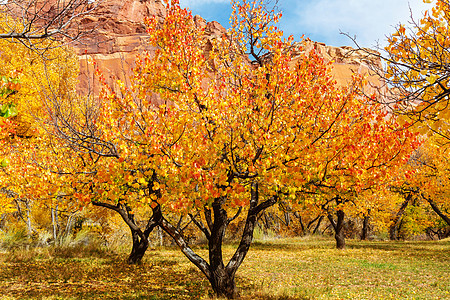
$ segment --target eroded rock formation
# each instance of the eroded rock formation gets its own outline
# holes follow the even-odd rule
[[[322,43],[309,41],[294,44],[293,59],[294,64],[304,51],[310,51],[313,49],[327,62],[331,62],[333,67],[332,70],[332,74],[338,85],[345,86],[351,82],[353,74],[367,74],[369,78],[368,79],[373,87],[379,87],[382,85],[377,76],[371,70],[375,67],[381,67],[381,61],[376,56],[367,54],[370,53],[375,53],[372,49],[356,50],[348,46],[338,47],[328,46]]]
[[[165,8],[162,0],[104,0],[92,15],[83,18],[80,22],[83,29],[94,30],[79,44],[75,45],[76,50],[80,57],[81,72],[80,79],[80,90],[85,91],[91,86],[87,83],[92,82],[93,74],[93,66],[89,64],[88,59],[96,62],[108,81],[112,84],[117,78],[125,79],[130,75],[136,55],[145,51],[152,51],[151,47],[146,43],[146,35],[144,22],[145,18],[155,15],[162,18],[165,16]],[[318,42],[307,42],[305,43],[297,43],[293,53],[294,59],[300,56],[300,52],[315,49],[327,61],[331,61],[334,67],[332,72],[338,84],[343,86],[349,83],[354,72],[362,74],[368,73],[371,65],[379,65],[380,62],[361,51],[355,51],[350,47],[332,47]],[[215,38],[225,33],[224,27],[215,21],[207,23],[202,17],[196,16],[195,21],[198,26],[206,27],[207,38]],[[376,85],[380,85],[373,75],[369,80]]]
[[[147,17],[155,16],[163,18],[166,11],[162,0],[104,0],[95,11],[95,13],[83,18],[80,23],[84,30],[93,30],[89,34],[82,39],[81,43],[74,44],[77,53],[80,57],[80,91],[85,91],[92,88],[93,69],[92,62],[95,61],[99,68],[103,73],[109,83],[113,83],[117,79],[127,79],[131,72],[136,56],[144,51],[153,51],[152,47],[146,43],[147,36],[144,22]],[[208,23],[199,16],[195,16],[195,21],[198,26],[204,27],[208,38],[212,39],[224,34],[226,32],[225,28],[215,21]]]

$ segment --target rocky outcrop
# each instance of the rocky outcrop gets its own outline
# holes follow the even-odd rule
[[[165,16],[165,8],[162,0],[103,0],[98,6],[93,13],[82,18],[76,26],[80,26],[82,31],[86,33],[82,38],[79,43],[74,44],[75,50],[80,57],[80,62],[79,91],[85,93],[90,90],[98,88],[96,84],[92,84],[94,69],[92,62],[95,62],[99,69],[102,71],[108,83],[112,83],[117,79],[121,79],[125,80],[130,74],[137,54],[146,51],[151,51],[146,42],[147,35],[144,22],[145,18],[155,15],[162,18]]]
[[[79,22],[83,30],[92,30],[89,34],[85,36],[81,43],[76,44],[75,48],[80,57],[81,72],[80,77],[80,91],[86,91],[92,87],[93,67],[88,61],[92,60],[96,62],[108,82],[112,83],[117,79],[126,79],[130,74],[137,54],[153,50],[146,42],[146,35],[144,22],[145,18],[156,15],[162,19],[165,15],[165,8],[162,0],[103,0],[93,14],[85,17]],[[370,74],[370,66],[381,64],[378,60],[368,56],[364,51],[356,51],[350,47],[333,47],[320,43],[308,41],[294,44],[293,58],[295,62],[302,52],[314,49],[327,61],[332,62],[333,66],[332,74],[339,85],[344,86],[350,82],[353,73]],[[195,16],[194,20],[198,27],[204,27],[208,40],[221,36],[226,32],[223,26],[214,21],[208,23],[199,16]],[[375,76],[370,76],[370,81],[375,85],[380,85]],[[212,47],[211,43],[207,43],[205,51],[209,51]]]
[[[74,45],[76,51],[80,58],[80,81],[79,90],[85,92],[91,89],[96,90],[96,84],[92,85],[94,68],[91,62],[95,62],[106,78],[107,82],[112,83],[118,79],[126,80],[130,76],[137,54],[154,50],[146,42],[147,36],[144,22],[145,18],[153,16],[164,18],[166,10],[162,0],[103,0],[94,13],[81,19],[79,23],[83,31],[88,32],[79,43]],[[221,36],[226,32],[225,28],[216,21],[207,23],[204,19],[195,15],[194,20],[197,26],[205,28],[206,38],[211,39]],[[207,43],[205,51],[209,51],[212,47],[211,43]]]
[[[369,49],[356,50],[348,46],[338,47],[328,46],[322,43],[310,41],[294,43],[293,58],[293,63],[295,63],[305,51],[310,51],[314,49],[326,62],[331,62],[333,67],[331,72],[338,85],[345,86],[351,82],[353,74],[368,75],[368,80],[371,84],[366,87],[366,92],[374,91],[377,87],[381,87],[382,85],[378,78],[372,70],[375,66],[377,68],[381,67],[381,61],[375,56],[369,53],[376,54],[373,50]]]

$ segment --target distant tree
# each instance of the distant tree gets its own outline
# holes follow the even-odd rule
[[[446,0],[437,0],[431,10],[425,12],[420,20],[411,19],[408,25],[400,24],[396,27],[396,31],[388,37],[388,45],[381,54],[367,53],[369,55],[376,55],[386,62],[386,69],[374,69],[386,84],[387,89],[382,90],[384,97],[379,98],[382,103],[388,106],[390,110],[421,133],[425,144],[412,158],[409,168],[416,172],[414,176],[402,182],[406,188],[405,200],[412,189],[418,198],[428,201],[430,205],[442,219],[446,221],[446,215],[440,210],[449,206],[448,190],[449,174],[448,153],[450,145],[450,71],[448,63],[450,56],[450,2]],[[391,237],[395,238],[394,231]],[[432,1],[424,0],[429,3]]]
[[[25,166],[33,161],[36,148],[41,149],[51,144],[51,138],[40,125],[44,119],[45,106],[43,102],[43,95],[50,94],[59,97],[64,97],[75,89],[78,73],[78,61],[74,54],[67,47],[45,38],[39,41],[40,46],[47,49],[45,55],[20,43],[12,43],[9,39],[1,38],[0,45],[2,52],[0,58],[0,72],[1,76],[0,89],[0,186],[3,190],[0,194],[0,210],[7,208],[17,210],[27,223],[28,233],[34,232],[31,219],[33,206],[36,202],[34,196],[41,198],[49,197],[58,186],[59,180],[48,178],[39,166]],[[8,26],[19,28],[23,24],[15,19],[8,19]],[[43,185],[38,182],[47,180],[52,181],[56,186],[50,189],[48,184]],[[40,189],[46,185],[45,191]],[[51,148],[46,149],[52,153]],[[0,34],[5,32],[0,29]]]

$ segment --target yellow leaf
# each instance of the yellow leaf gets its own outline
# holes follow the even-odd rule
[[[434,84],[438,78],[438,76],[433,74],[429,76],[425,79],[431,84]]]
[[[159,189],[160,187],[159,183],[158,182],[154,182],[153,186],[153,190],[155,190],[155,191]]]

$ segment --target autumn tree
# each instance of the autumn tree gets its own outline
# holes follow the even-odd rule
[[[35,199],[50,197],[51,194],[55,194],[61,181],[47,176],[39,165],[31,166],[35,150],[44,148],[51,143],[51,138],[40,124],[44,115],[42,96],[49,93],[62,97],[75,89],[78,67],[78,62],[74,54],[68,49],[49,40],[41,40],[40,45],[47,48],[45,57],[35,50],[18,43],[12,43],[5,38],[0,40],[0,44],[2,48],[0,74],[6,74],[2,76],[1,105],[1,157],[2,164],[0,185],[2,189],[1,198],[2,203],[9,204],[1,208],[8,207],[15,202],[14,206],[26,222],[29,235],[34,232],[31,214],[32,207],[40,202]],[[8,19],[8,25],[13,27],[13,20]],[[46,151],[52,153],[53,149],[47,146]],[[22,23],[16,23],[15,28],[19,29]],[[52,182],[55,184],[51,189],[48,182]],[[42,159],[41,166],[46,165]]]
[[[405,201],[401,212],[405,211],[408,203],[415,203],[414,207],[419,208],[423,206],[427,206],[431,210],[438,216],[447,227],[450,226],[450,221],[448,213],[449,205],[449,196],[448,184],[449,174],[448,147],[443,146],[434,140],[435,136],[431,136],[411,157],[406,167],[407,169],[414,170],[414,176],[404,179],[400,186],[396,188],[402,192],[405,196]],[[424,228],[428,226],[417,224],[417,228],[421,227]],[[418,221],[422,219],[417,218]]]
[[[410,184],[421,198],[429,202],[430,206],[445,220],[446,216],[440,211],[440,207],[448,207],[448,176],[449,167],[447,157],[450,133],[449,120],[450,113],[449,106],[449,72],[447,60],[450,56],[449,48],[450,44],[449,36],[450,2],[443,0],[438,0],[430,11],[425,12],[424,16],[419,21],[411,20],[409,26],[399,25],[395,33],[390,36],[388,40],[389,44],[386,48],[387,69],[384,78],[389,86],[392,87],[392,94],[386,101],[395,111],[406,119],[414,122],[414,126],[423,133],[427,144],[413,156],[412,167],[417,168],[417,176],[411,179]]]
[[[320,207],[330,222],[335,232],[336,244],[337,248],[341,249],[345,247],[344,223],[346,213],[355,217],[361,214],[367,215],[369,210],[374,208],[387,199],[382,197],[378,198],[372,196],[373,192],[385,189],[396,180],[396,171],[408,161],[409,156],[418,144],[414,133],[409,132],[403,125],[398,124],[396,118],[382,111],[382,106],[371,104],[372,105],[359,106],[358,109],[347,114],[351,122],[347,124],[343,123],[339,128],[342,132],[336,131],[335,140],[328,139],[325,143],[333,142],[334,149],[325,155],[326,162],[318,171],[314,179],[309,181],[309,187],[298,192],[305,202]],[[344,140],[339,139],[346,133],[352,134]],[[322,148],[331,149],[331,145],[325,144]]]
[[[328,67],[313,51],[304,53],[298,64],[293,65],[290,51],[294,46],[292,39],[281,40],[282,33],[275,26],[280,14],[268,10],[264,3],[244,1],[240,4],[235,3],[231,30],[221,38],[213,41],[211,50],[206,54],[202,28],[197,27],[190,13],[179,8],[176,2],[170,5],[166,18],[162,24],[156,18],[149,20],[150,43],[157,48],[155,53],[137,62],[135,85],[125,96],[110,95],[111,102],[109,106],[120,110],[123,122],[132,126],[139,135],[128,135],[132,143],[147,144],[147,157],[156,149],[161,152],[152,155],[161,157],[158,164],[153,166],[158,176],[161,195],[156,199],[163,210],[173,210],[189,215],[208,240],[209,262],[194,253],[180,234],[162,216],[159,225],[173,237],[183,252],[206,276],[217,295],[235,296],[234,276],[249,249],[257,216],[269,207],[282,200],[293,202],[301,189],[324,198],[329,185],[343,192],[364,188],[364,180],[376,181],[386,170],[378,166],[392,164],[404,159],[410,149],[410,137],[403,131],[389,131],[389,126],[398,127],[393,118],[385,120],[380,108],[359,97],[355,85],[345,89],[338,88],[330,75]],[[222,257],[222,240],[227,226],[243,210],[247,215],[245,225],[240,243],[233,257],[225,264]],[[156,108],[156,116],[147,116],[146,107],[151,107],[149,90],[156,93],[169,102]],[[141,139],[150,131],[158,143],[152,146],[147,139]],[[323,186],[324,192],[315,190]]]
[[[406,184],[406,188],[397,186],[398,191],[404,191],[405,205],[399,206],[398,216],[402,215],[410,198],[409,194],[413,192],[421,197],[422,192],[425,199],[433,201],[439,199],[440,205],[433,208],[448,207],[448,199],[443,199],[434,192],[443,191],[448,184],[448,176],[444,175],[448,169],[445,155],[448,151],[449,143],[449,97],[448,80],[449,36],[450,2],[445,0],[437,0],[431,10],[425,12],[422,18],[418,20],[411,19],[407,25],[403,24],[398,25],[395,32],[388,37],[388,45],[377,54],[367,52],[367,55],[376,56],[385,62],[386,68],[373,68],[386,84],[381,93],[379,101],[395,114],[399,115],[405,122],[411,123],[413,129],[419,131],[427,145],[425,149],[431,150],[429,158],[433,157],[428,164],[424,161],[412,163],[417,171],[416,178],[411,178],[400,183],[400,185]],[[427,154],[419,152],[412,158],[425,158]],[[431,161],[438,161],[444,164],[435,164]],[[439,152],[444,157],[436,157]],[[434,185],[433,189],[429,189],[430,184]],[[395,229],[396,220],[391,229]],[[393,230],[392,238],[396,237]],[[422,181],[424,185],[416,184]],[[432,1],[424,0],[427,4]],[[432,175],[423,177],[424,174]],[[431,196],[425,196],[428,192]]]
[[[106,86],[98,98],[64,100],[50,95],[46,101],[47,119],[46,128],[62,146],[73,154],[80,163],[72,181],[72,189],[79,200],[117,211],[136,235],[139,256],[146,252],[148,232],[158,225],[171,236],[184,254],[206,276],[216,294],[230,298],[236,296],[235,276],[250,247],[257,218],[260,214],[280,201],[295,204],[300,192],[314,194],[322,200],[342,196],[326,189],[332,187],[342,194],[365,187],[362,179],[374,181],[386,171],[378,164],[393,164],[404,158],[411,141],[405,131],[387,132],[388,125],[396,127],[395,122],[357,93],[358,81],[344,89],[338,87],[330,74],[330,67],[313,51],[303,51],[298,62],[293,62],[291,52],[303,47],[290,38],[282,39],[283,33],[275,26],[282,14],[269,9],[262,1],[234,3],[230,30],[212,40],[204,38],[208,28],[195,21],[190,12],[180,7],[177,1],[170,1],[164,21],[155,17],[147,20],[149,44],[155,50],[137,59],[130,87],[119,81],[120,91],[114,91]],[[194,252],[184,235],[168,217],[169,213],[188,216],[204,235],[208,244],[208,260]],[[227,226],[243,213],[246,222],[236,252],[227,263],[223,260],[222,246]],[[134,218],[138,214],[148,219],[140,225]],[[155,97],[161,99],[162,104],[156,105]]]

